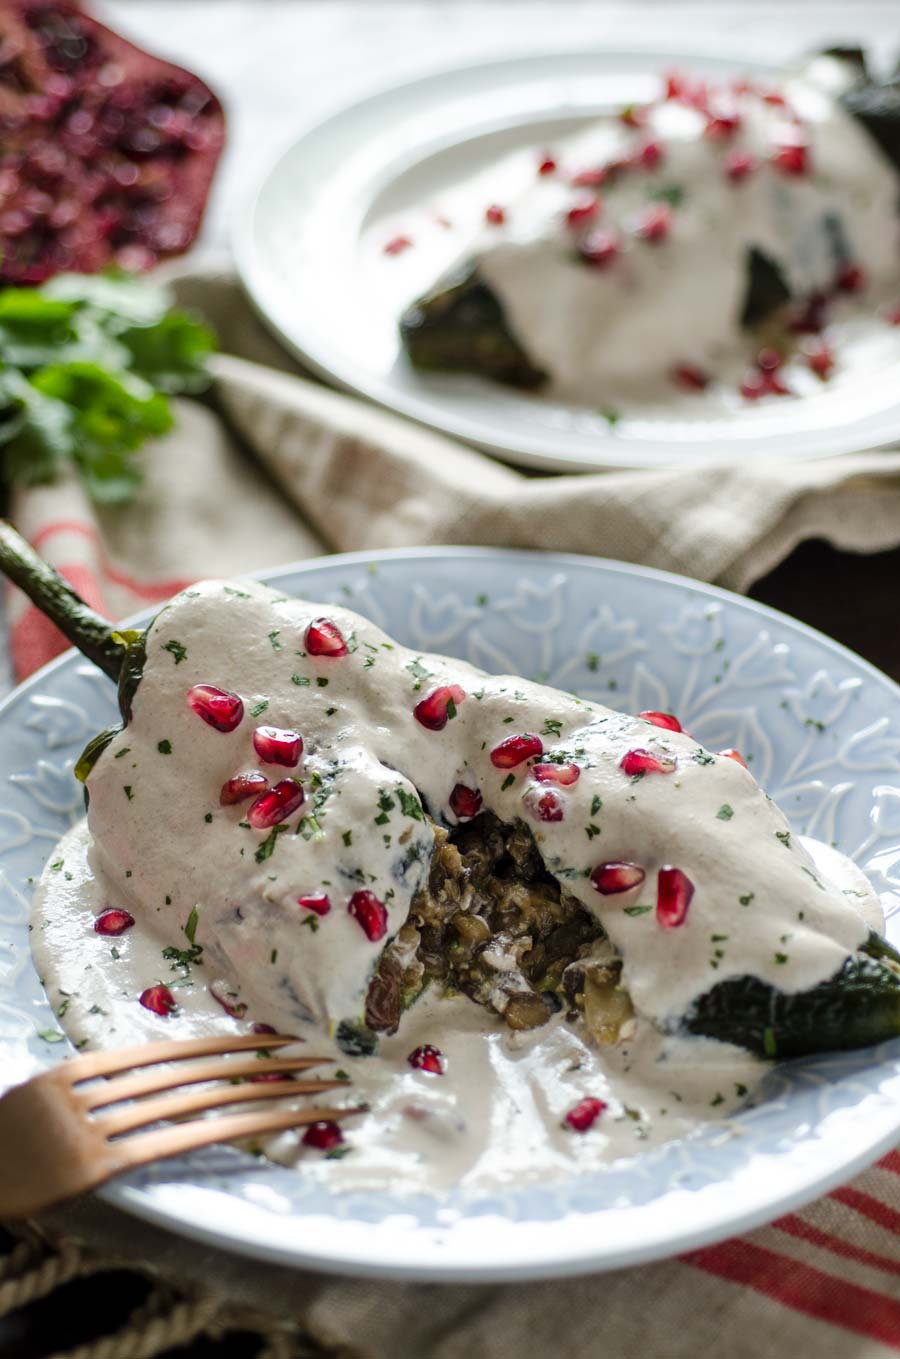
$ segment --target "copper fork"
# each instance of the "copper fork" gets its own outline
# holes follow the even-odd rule
[[[117,1174],[207,1145],[275,1133],[324,1120],[337,1120],[364,1109],[317,1107],[261,1109],[262,1102],[302,1095],[315,1095],[347,1085],[346,1080],[292,1079],[288,1077],[330,1061],[323,1057],[265,1056],[267,1052],[298,1042],[297,1038],[267,1034],[151,1043],[115,1051],[86,1054],[66,1061],[11,1090],[0,1099],[0,1219],[32,1215],[102,1184]],[[206,1118],[191,1116],[233,1105],[245,1105],[247,1109]],[[137,1130],[174,1118],[177,1124],[141,1132]],[[203,1088],[173,1095],[160,1093],[197,1084]]]

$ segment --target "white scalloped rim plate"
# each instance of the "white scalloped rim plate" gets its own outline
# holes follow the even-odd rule
[[[673,709],[705,745],[741,747],[761,782],[786,810],[795,829],[838,844],[868,872],[889,911],[889,936],[900,945],[900,922],[893,913],[900,899],[900,689],[861,659],[808,628],[757,604],[704,585],[646,569],[575,556],[476,549],[432,549],[342,556],[308,562],[265,577],[287,593],[354,606],[409,646],[458,655],[487,669],[524,674],[628,710]],[[404,1196],[400,1185],[382,1193],[330,1193],[297,1173],[225,1148],[162,1164],[104,1190],[109,1201],[178,1232],[265,1259],[326,1270],[400,1278],[481,1281],[551,1276],[615,1268],[683,1251],[757,1226],[844,1181],[900,1139],[900,1040],[874,1049],[826,1056],[773,1069],[758,1107],[642,1156],[540,1186],[507,1186],[491,1195]],[[70,652],[17,689],[0,710],[0,1089],[63,1059],[69,1047],[38,1036],[56,1025],[31,961],[27,927],[30,886],[63,830],[81,813],[81,792],[70,771],[88,737],[117,719],[113,689],[105,677]]]
[[[789,400],[736,407],[733,414],[705,418],[646,414],[610,428],[599,411],[520,393],[467,375],[417,374],[402,355],[397,330],[399,311],[432,281],[425,275],[402,295],[386,268],[381,244],[397,230],[398,216],[439,201],[462,177],[517,146],[553,145],[554,139],[613,107],[650,100],[658,90],[659,72],[677,64],[705,75],[777,74],[779,68],[734,59],[650,52],[573,52],[520,57],[446,71],[371,96],[305,130],[268,170],[235,226],[234,247],[239,270],[254,306],[288,349],[314,370],[340,386],[513,462],[556,472],[685,465],[771,456],[802,459],[886,446],[900,438],[895,344],[876,345],[866,361],[821,392]],[[390,263],[406,272],[414,262],[412,250]]]

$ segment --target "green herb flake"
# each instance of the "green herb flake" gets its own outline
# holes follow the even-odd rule
[[[602,806],[602,800],[599,795],[595,795],[592,799],[590,811],[592,816],[595,816],[600,810]]]
[[[169,653],[174,657],[175,665],[178,665],[187,658],[187,651],[183,644],[176,640],[172,639],[161,645],[161,649]]]
[[[330,680],[326,677],[317,677],[316,682],[317,687],[323,688],[328,686]]]
[[[413,676],[416,682],[413,687],[415,691],[420,691],[423,681],[432,677],[432,672],[428,671],[423,665],[421,656],[420,656],[405,664],[404,668]]]
[[[515,776],[510,772],[506,777],[501,785],[501,791],[505,791],[515,783]]]
[[[786,848],[790,849],[791,845],[791,831],[775,831],[775,836]]]
[[[777,1053],[777,1046],[774,1029],[770,1027],[766,1027],[763,1032],[763,1047],[765,1056],[772,1058],[776,1057]]]
[[[718,810],[716,814],[716,818],[723,821],[730,821],[734,815],[734,810],[732,806],[728,804],[723,804]]]
[[[783,965],[789,962],[789,955],[777,951],[774,955],[774,960],[776,964]]]
[[[204,820],[207,824],[211,824],[213,820],[213,813],[209,812],[204,815]]]
[[[717,1107],[725,1102],[723,1094],[717,1092],[713,1099],[710,1102],[711,1107]]]
[[[342,840],[345,847],[350,847],[352,844],[352,830],[348,830],[342,833]]]
[[[310,679],[307,677],[303,677],[296,674],[291,675],[291,682],[298,687],[309,687],[311,683]]]
[[[650,905],[635,905],[624,908],[624,914],[631,917],[641,916],[652,911],[653,907]]]
[[[318,931],[319,927],[319,921],[316,915],[312,914],[303,918],[301,922],[301,926],[307,927],[314,933]]]
[[[266,711],[269,705],[269,701],[266,698],[255,703],[249,710],[249,715],[254,718],[259,716]]]
[[[325,709],[325,715],[328,716],[334,715],[338,710],[335,706],[331,706]]]
[[[698,751],[691,757],[694,762],[704,766],[714,763],[714,757],[706,752],[702,751]]]
[[[55,1030],[42,1029],[37,1031],[37,1036],[44,1041],[48,1043],[58,1043],[64,1041],[64,1035],[62,1032]]]
[[[257,863],[263,863],[272,857],[279,835],[288,829],[286,825],[282,824],[273,827],[266,839],[260,843],[255,852],[254,858]]]
[[[414,795],[410,794],[399,786],[396,791],[402,814],[415,820],[424,821],[424,814],[422,806],[418,798]]]
[[[131,785],[127,785],[122,787],[128,801],[133,801],[133,789]]]
[[[130,753],[130,748],[126,747],[117,752],[114,758],[116,759],[120,759],[124,757]]]
[[[64,859],[59,859],[50,864],[50,871],[55,872],[59,872],[64,866]]]
[[[454,719],[457,715],[457,706],[452,696],[448,698],[446,708],[446,713],[448,720]]]
[[[541,732],[542,735],[550,735],[558,738],[561,734],[562,728],[562,722],[559,720],[546,718],[544,724],[544,726]]]
[[[282,643],[280,641],[280,629],[271,630],[267,635],[268,639],[273,650],[277,652],[283,649]]]
[[[167,738],[158,742],[157,748],[159,753],[163,755],[170,755],[172,752],[172,747],[171,743]]]
[[[740,904],[745,907],[750,905],[755,898],[755,893],[752,892],[742,895],[738,899]]]
[[[593,823],[589,823],[585,828],[585,832],[589,840],[592,840],[593,838],[601,833],[601,828]]]
[[[595,652],[588,652],[586,656],[586,664],[589,671],[595,673],[598,671],[601,663],[601,658],[599,654]]]
[[[188,919],[183,928],[186,936],[191,945],[195,944],[196,931],[199,919],[199,913],[196,905],[190,912]]]

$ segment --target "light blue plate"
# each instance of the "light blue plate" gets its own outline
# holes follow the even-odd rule
[[[289,568],[267,577],[287,592],[353,606],[409,646],[457,655],[489,670],[517,673],[629,710],[675,710],[691,733],[710,747],[737,746],[751,761],[751,769],[790,816],[795,829],[838,844],[868,872],[890,913],[900,901],[900,690],[886,677],[828,639],[757,604],[687,580],[630,566],[570,556],[459,548],[334,557]],[[900,1040],[861,1052],[833,1055],[772,1070],[761,1105],[689,1139],[563,1182],[480,1195],[404,1196],[401,1184],[384,1193],[332,1194],[298,1174],[225,1148],[164,1164],[107,1188],[109,1201],[179,1232],[259,1257],[320,1269],[403,1278],[483,1281],[571,1274],[647,1261],[738,1233],[800,1205],[854,1174],[900,1138],[900,1045]],[[0,1084],[23,1079],[65,1056],[69,1046],[39,1036],[57,1028],[30,959],[26,924],[30,886],[58,837],[81,812],[81,795],[70,770],[88,737],[117,717],[111,684],[71,652],[16,691],[0,709]]]

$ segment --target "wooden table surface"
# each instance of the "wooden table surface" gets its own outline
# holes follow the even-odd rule
[[[456,63],[505,53],[585,46],[741,53],[744,57],[775,60],[843,38],[861,39],[887,60],[900,50],[900,2],[808,3],[804,0],[739,4],[726,0],[674,4],[648,0],[615,3],[587,0],[105,0],[95,9],[135,39],[202,72],[225,96],[230,112],[230,143],[202,243],[203,250],[227,248],[230,223],[262,161],[273,156],[299,125],[373,88]],[[822,542],[805,543],[751,591],[752,596],[822,630],[900,681],[900,632],[895,612],[900,596],[900,549],[862,557],[841,552]],[[146,1287],[132,1275],[120,1273],[65,1286],[52,1299],[0,1323],[0,1354],[6,1359],[40,1359],[115,1328],[141,1300]],[[186,1359],[251,1359],[259,1342],[250,1335],[235,1335],[218,1342],[203,1341],[177,1353]],[[0,1255],[7,1246],[0,1231]]]

